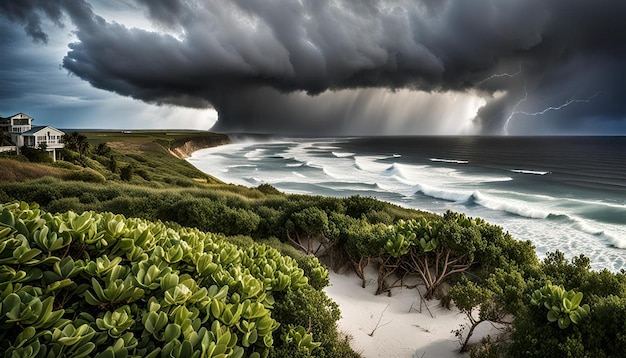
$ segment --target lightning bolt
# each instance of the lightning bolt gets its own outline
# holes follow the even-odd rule
[[[488,77],[484,79],[477,83],[477,85],[480,85],[486,82],[495,78],[499,78],[506,77],[512,78],[518,75],[522,72],[522,66],[520,62],[518,71],[514,73],[505,73],[495,74]]]
[[[597,92],[592,96],[586,99],[578,99],[572,98],[568,100],[564,103],[556,107],[551,107],[553,106],[548,107],[541,111],[535,112],[529,112],[521,111],[517,113],[530,116],[533,116],[542,115],[550,111],[554,111],[559,110],[568,106],[574,103],[588,103],[594,98],[600,94],[602,92],[598,91],[600,92]]]
[[[508,135],[508,126],[511,120],[514,116],[518,114],[530,116],[540,116],[548,112],[553,111],[557,111],[569,106],[575,103],[589,103],[594,98],[601,94],[601,91],[596,92],[595,94],[585,99],[579,99],[572,97],[562,104],[556,107],[552,106],[546,108],[540,111],[534,112],[518,111],[517,108],[524,102],[528,99],[528,93],[525,85],[524,90],[524,97],[517,102],[508,118],[506,119],[505,124],[503,130],[505,135]]]
[[[513,109],[508,117],[505,122],[503,129],[505,135],[508,135],[508,127],[511,120],[516,114],[521,113],[517,111],[517,108],[528,99],[528,94],[527,89],[525,84],[524,86],[524,97],[517,102],[513,108]]]

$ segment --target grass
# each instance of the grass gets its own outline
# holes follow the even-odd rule
[[[61,178],[68,174],[71,170],[54,167],[49,165],[25,162],[6,158],[0,158],[0,166],[3,170],[0,170],[0,182],[21,182],[46,177],[50,177]]]
[[[197,131],[132,131],[130,133],[114,132],[84,132],[90,143],[92,150],[102,143],[106,143],[110,147],[120,169],[130,165],[134,168],[134,174],[130,183],[138,185],[145,185],[163,188],[175,186],[180,187],[204,187],[208,184],[218,184],[222,182],[217,179],[204,173],[176,155],[172,151],[188,142],[198,142],[200,147],[223,143],[228,141],[228,136],[214,133]],[[95,156],[95,161],[101,164],[99,167],[97,163],[87,163],[89,167],[100,172],[110,180],[119,180],[119,173],[113,173],[107,170],[102,164],[108,163],[109,159]]]

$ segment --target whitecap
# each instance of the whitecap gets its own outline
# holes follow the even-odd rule
[[[329,150],[333,150],[340,149],[339,147],[335,146],[322,145],[318,145],[312,144],[310,148],[315,149]]]
[[[514,169],[509,170],[509,171],[522,174],[541,175],[541,176],[546,175],[552,173],[549,171],[538,171],[532,170]]]
[[[343,152],[332,151],[331,153],[336,157],[341,158],[351,157],[355,155],[357,153]]]
[[[621,237],[617,237],[605,232],[602,235],[611,245],[617,248],[622,249],[626,249],[626,239]]]
[[[438,199],[442,199],[447,201],[460,202],[465,202],[469,201],[472,196],[471,192],[451,190],[449,189],[444,189],[422,184],[415,185],[416,193],[421,193],[428,196]]]
[[[573,219],[573,223],[574,221],[573,227],[583,232],[596,236],[604,234],[604,230],[594,227],[583,220],[576,218]]]
[[[254,168],[258,167],[254,164],[236,164],[232,165],[227,165],[226,168]]]
[[[545,219],[552,215],[561,215],[559,214],[554,214],[550,212],[530,207],[516,200],[512,200],[509,198],[505,199],[501,199],[476,191],[472,195],[474,202],[489,209],[493,210],[502,211],[521,216],[534,219]]]
[[[463,164],[467,164],[470,162],[466,160],[447,159],[435,158],[433,158],[428,159],[432,162],[442,162],[446,163]]]
[[[257,148],[244,154],[244,157],[247,158],[252,161],[260,161],[266,151],[266,149],[261,148]]]
[[[360,170],[373,173],[380,173],[384,171],[389,167],[389,163],[381,163],[377,160],[381,160],[382,158],[378,156],[355,156],[354,159],[355,167]]]

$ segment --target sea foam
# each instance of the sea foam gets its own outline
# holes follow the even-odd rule
[[[447,159],[435,158],[433,158],[428,159],[432,162],[441,162],[445,163],[462,164],[467,164],[470,162],[466,160]]]
[[[509,171],[522,174],[541,175],[543,175],[541,176],[549,174],[552,172],[546,171],[538,171],[530,170],[516,169],[512,169]]]
[[[346,152],[342,152],[332,151],[331,153],[336,157],[341,158],[350,157],[355,155],[355,153]]]

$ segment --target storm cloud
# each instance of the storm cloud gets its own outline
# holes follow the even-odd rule
[[[151,103],[198,108],[215,108],[220,115],[216,128],[225,131],[343,134],[393,133],[438,133],[447,117],[461,115],[462,110],[449,111],[441,103],[458,95],[457,104],[463,108],[479,103],[471,114],[472,126],[481,133],[519,133],[580,131],[626,122],[626,102],[621,98],[626,89],[626,2],[609,0],[508,0],[504,1],[400,0],[379,1],[369,0],[216,0],[194,1],[170,0],[135,0],[134,5],[141,9],[160,31],[133,28],[99,16],[87,2],[58,0],[42,1],[0,1],[0,8],[7,19],[20,23],[34,40],[44,42],[48,39],[40,24],[45,16],[61,26],[64,12],[76,27],[76,37],[62,63],[67,70],[98,88]],[[384,100],[395,93],[396,99]]]

